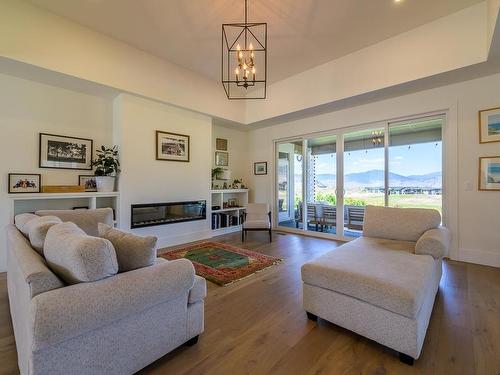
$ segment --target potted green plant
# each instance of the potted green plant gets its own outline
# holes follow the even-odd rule
[[[217,167],[212,169],[212,180],[216,180],[220,179],[221,175],[223,172],[224,171],[223,168],[219,167]]]
[[[107,148],[102,145],[100,149],[96,150],[97,159],[92,162],[92,166],[95,167],[96,183],[98,192],[110,192],[114,191],[115,181],[117,175],[120,171],[120,165],[118,157],[118,150],[116,145],[111,148]]]

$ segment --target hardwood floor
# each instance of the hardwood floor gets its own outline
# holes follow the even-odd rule
[[[500,374],[500,269],[449,261],[445,262],[443,276],[421,356],[412,368],[399,362],[395,352],[323,320],[316,324],[307,320],[301,305],[301,289],[300,266],[306,261],[340,245],[331,241],[289,234],[285,235],[275,234],[273,243],[269,244],[265,233],[250,233],[243,247],[285,259],[283,263],[227,287],[220,287],[209,283],[205,314],[205,333],[201,335],[198,344],[192,347],[181,347],[142,370],[139,374],[238,374],[416,374]],[[0,375],[17,373],[16,357],[8,306],[5,275],[0,277]],[[240,246],[240,233],[216,237],[214,240]]]

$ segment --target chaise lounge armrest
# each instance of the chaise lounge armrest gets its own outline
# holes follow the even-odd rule
[[[446,227],[440,227],[438,228],[429,230],[425,232],[418,240],[415,247],[415,254],[423,254],[430,255],[436,259],[438,259],[448,256],[451,239],[451,235],[449,231]]]
[[[94,330],[131,315],[139,313],[154,306],[177,298],[185,294],[187,299],[188,291],[194,286],[195,274],[192,263],[184,258],[174,261],[158,263],[151,266],[123,273],[95,282],[77,284],[43,293],[32,299],[32,305],[33,343],[32,350],[40,350],[90,331]]]

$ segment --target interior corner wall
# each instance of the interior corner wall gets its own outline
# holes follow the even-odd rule
[[[112,100],[105,98],[81,93],[7,75],[0,74],[0,261],[0,272],[6,271],[5,227],[11,220],[11,200],[8,195],[7,177],[9,173],[37,173],[42,175],[42,185],[78,185],[78,175],[92,174],[92,171],[76,170],[50,169],[39,168],[39,132],[93,139],[95,146],[103,144],[110,145],[112,141]]]
[[[249,132],[249,159],[268,161],[268,176],[250,176],[250,197],[251,201],[268,202],[274,207],[274,177],[275,172],[274,149],[274,141],[279,139],[361,125],[437,112],[446,112],[446,121],[444,133],[444,197],[445,223],[452,229],[453,243],[452,259],[500,267],[500,192],[478,191],[478,160],[480,156],[491,156],[500,155],[500,143],[479,144],[478,123],[478,111],[500,106],[498,91],[500,84],[500,74],[490,76],[433,89],[333,112],[294,121],[288,121],[270,127],[258,129]]]
[[[216,167],[215,162],[216,140],[218,138],[226,139],[228,143],[227,151],[229,155],[228,162],[228,166],[222,168],[226,168],[231,171],[231,182],[236,179],[243,179],[243,183],[246,184],[248,180],[251,170],[250,162],[248,159],[248,132],[215,124],[213,125],[212,140],[212,168]]]
[[[114,126],[115,140],[120,149],[122,171],[119,178],[120,202],[120,227],[124,230],[130,230],[132,204],[169,202],[195,200],[207,200],[207,207],[210,207],[211,159],[207,156],[212,154],[212,119],[207,116],[161,103],[122,93],[114,100]],[[158,246],[162,247],[211,237],[209,214],[206,220],[140,228],[131,231],[140,235],[154,235],[158,237]],[[190,136],[190,162],[160,161],[156,160],[156,144],[155,133],[156,129]]]

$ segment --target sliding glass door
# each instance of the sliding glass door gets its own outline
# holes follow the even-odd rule
[[[278,216],[277,220],[279,226],[297,228],[302,225],[300,218],[303,187],[303,169],[302,140],[279,143],[277,143],[277,208]]]
[[[306,139],[306,188],[305,192],[306,196],[306,200],[307,224],[306,229],[318,232],[323,232],[336,234],[337,226],[337,185],[336,180],[337,176],[337,164],[336,135]]]
[[[389,143],[388,154],[389,158],[388,205],[392,207],[434,208],[442,212],[442,132],[443,118],[437,117],[389,124]]]
[[[366,205],[385,205],[385,164],[384,137],[385,131],[384,127],[377,127],[368,129],[346,133],[344,136],[344,175],[343,173],[344,193],[343,201],[344,207],[344,236],[351,237],[359,237],[363,231],[364,214]]]
[[[329,134],[276,143],[276,204],[277,210],[276,220],[279,227],[302,231],[316,232],[342,239],[357,238],[362,234],[366,205],[400,207],[434,208],[442,212],[443,181],[442,176],[442,133],[444,121],[443,115],[407,121],[381,124],[376,126],[336,131]]]

